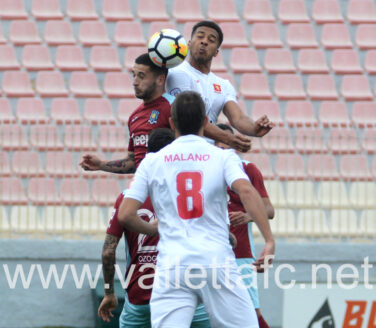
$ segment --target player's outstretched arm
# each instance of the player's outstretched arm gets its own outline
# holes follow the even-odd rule
[[[79,165],[85,170],[90,171],[94,171],[99,170],[114,173],[122,174],[131,173],[135,173],[135,163],[134,156],[133,152],[129,152],[127,157],[123,159],[119,160],[111,161],[104,161],[100,160],[97,156],[89,154],[84,155]]]

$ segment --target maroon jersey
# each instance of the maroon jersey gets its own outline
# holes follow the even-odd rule
[[[165,93],[162,96],[147,104],[143,103],[130,115],[128,122],[129,134],[130,136],[128,148],[128,152],[134,152],[136,167],[138,166],[147,153],[148,137],[150,131],[157,128],[170,128],[169,119],[171,115],[171,104],[175,97]]]
[[[251,249],[250,237],[249,235],[248,224],[238,226],[234,227],[230,226],[230,231],[234,234],[237,239],[237,246],[234,251],[236,258],[251,258],[253,257]],[[265,188],[263,178],[261,173],[257,167],[254,164],[243,161],[243,165],[245,172],[248,176],[252,184],[258,192],[261,198],[268,198],[267,192]],[[242,204],[239,196],[229,188],[227,190],[230,198],[228,206],[228,211],[231,212],[239,211],[246,212]]]
[[[124,193],[121,193],[118,197],[115,204],[111,220],[107,229],[107,233],[120,238],[124,235],[128,251],[127,258],[127,262],[126,281],[129,281],[126,289],[130,303],[137,305],[142,305],[149,304],[152,289],[154,269],[156,262],[157,253],[156,246],[159,240],[159,236],[150,237],[145,235],[130,231],[122,227],[118,220],[118,215],[119,207],[124,197]],[[154,220],[154,212],[150,198],[149,197],[138,211],[139,216],[146,221]],[[141,287],[140,283],[149,288],[147,289]],[[140,279],[143,275],[144,277]]]

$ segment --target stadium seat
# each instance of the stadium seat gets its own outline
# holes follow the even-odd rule
[[[367,49],[375,49],[376,47],[376,40],[374,36],[376,32],[376,24],[362,24],[357,27],[356,33],[355,40],[356,45],[362,50]]]
[[[86,180],[81,178],[64,178],[61,182],[59,193],[61,199],[61,203],[66,206],[79,205],[86,205],[90,204],[92,200],[90,194],[89,188]]]
[[[52,150],[63,150],[63,145],[60,140],[57,128],[55,125],[37,125],[31,127],[30,138],[30,144],[34,147],[41,151]]]
[[[364,150],[369,154],[374,154],[376,151],[376,132],[375,128],[364,129],[363,135],[361,139],[362,145],[363,150]],[[374,159],[374,164],[376,164],[376,162]]]
[[[21,67],[18,61],[14,47],[9,45],[0,45],[0,70],[17,70]]]
[[[273,220],[269,220],[272,232],[277,237],[292,237],[297,234],[296,233],[296,228],[295,215],[293,210],[291,209],[285,209],[277,208],[275,213],[275,217]]]
[[[369,82],[367,77],[362,75],[344,75],[341,86],[341,93],[345,100],[348,101],[369,100],[373,99],[372,91],[371,93]]]
[[[70,81],[69,88],[71,93],[73,93],[75,97],[101,97],[102,93],[99,87],[97,79],[96,74],[91,72],[73,72],[71,76]]]
[[[27,19],[28,16],[26,10],[25,12],[24,2],[21,0],[0,0],[0,20],[4,20]]]
[[[305,23],[309,22],[309,18],[306,12],[306,8],[303,0],[281,0],[279,4],[278,11],[278,17],[281,22],[285,24],[294,23]]]
[[[305,209],[299,211],[297,223],[297,229],[296,231],[299,236],[312,237],[316,237],[316,238],[329,236],[330,234],[329,226],[326,220],[325,212],[323,210],[315,209],[314,210],[310,209]]]
[[[119,121],[123,124],[128,124],[128,121],[129,117],[132,113],[138,106],[142,104],[142,103],[139,99],[135,98],[130,98],[132,99],[121,99],[119,102],[117,110],[117,114]]]
[[[175,24],[173,22],[169,21],[154,21],[150,23],[150,24],[148,32],[148,40],[149,40],[151,36],[160,31],[163,29],[172,29],[177,30],[177,28]]]
[[[314,187],[314,182],[308,180],[304,181],[287,181],[286,186],[286,191],[287,204],[292,208],[314,208],[318,206],[317,198],[315,194]]]
[[[358,208],[365,209],[363,208],[375,209],[376,190],[376,186],[373,180],[372,182],[352,182],[350,185],[350,205],[354,208]]]
[[[279,31],[277,25],[273,23],[255,23],[252,25],[251,38],[251,43],[257,48],[277,48],[282,47],[282,43],[279,35]]]
[[[94,206],[80,206],[75,208],[73,222],[73,228],[75,232],[81,233],[85,232],[86,233],[99,233],[103,234],[106,230],[106,226],[101,208]]]
[[[375,127],[376,123],[376,103],[371,101],[369,102],[355,102],[353,106],[352,113],[352,120],[355,124],[356,125],[361,128],[368,127]]]
[[[0,151],[0,177],[10,176],[11,174],[10,165],[7,153],[3,151]],[[0,214],[1,216],[1,212]]]
[[[222,53],[223,52],[218,52],[217,56],[214,57],[211,64],[211,71],[216,72],[214,73],[221,72],[227,72],[227,68],[223,60]]]
[[[129,74],[125,73],[110,72],[106,74],[104,81],[104,86],[103,88],[106,95],[111,98],[134,97],[134,91],[131,80]]]
[[[360,220],[360,227],[364,227],[365,235],[372,238],[376,235],[376,219],[375,221],[376,214],[376,210],[372,209],[370,210],[366,210],[362,211],[361,217]]]
[[[227,80],[232,84],[230,85],[236,86],[234,78],[232,74],[228,72],[217,72],[216,75],[223,79]]]
[[[32,5],[31,12],[35,19],[38,20],[50,20],[63,19],[63,15],[60,8],[59,1],[60,0],[33,0]]]
[[[335,23],[341,23],[344,21],[338,1],[339,0],[315,0],[312,11],[312,17],[316,24]]]
[[[286,49],[276,49],[270,48],[272,49],[267,49],[264,61],[264,67],[268,73],[272,74],[281,73],[295,73],[296,71],[293,61],[291,52]]]
[[[352,48],[352,45],[349,33],[346,24],[325,24],[323,27],[321,37],[321,44],[328,50],[339,48]]]
[[[274,93],[279,100],[302,99],[306,99],[306,95],[304,90],[302,81],[300,76],[296,74],[280,74],[276,76],[274,89]]]
[[[59,178],[66,177],[76,177],[78,174],[78,164],[73,161],[73,152],[57,151],[49,151],[46,155],[46,171],[50,176]]]
[[[364,236],[365,231],[362,227],[358,226],[358,222],[356,213],[354,210],[334,209],[330,213],[330,230],[333,237],[357,237]]]
[[[358,154],[360,155],[342,155],[340,162],[340,171],[342,179],[346,180],[355,181],[361,181],[372,180],[372,176],[368,167],[367,160],[366,156]]]
[[[350,127],[345,128],[332,128],[330,132],[328,143],[328,147],[333,154],[356,153],[360,152],[360,148],[357,141],[357,136],[355,130]]]
[[[112,113],[111,102],[107,99],[86,99],[84,107],[84,113],[83,115],[85,120],[92,124],[115,124],[116,122],[115,118]]]
[[[246,0],[244,6],[243,13],[243,17],[247,23],[255,23],[260,22],[271,23],[275,21],[275,16],[274,18],[272,7],[269,0]]]
[[[286,194],[280,181],[274,179],[272,180],[265,180],[265,186],[272,204],[277,208],[279,207],[283,207],[287,206],[286,198],[285,196]],[[278,218],[277,215],[276,218]]]
[[[37,45],[26,45],[23,50],[22,57],[22,64],[26,69],[30,71],[51,70],[55,67],[54,66],[51,60],[48,47]]]
[[[44,39],[47,44],[51,46],[62,45],[72,45],[76,42],[70,22],[66,21],[62,21],[48,20],[45,26],[44,33]]]
[[[172,17],[179,23],[184,23],[188,21],[198,21],[203,20],[203,16],[201,10],[200,4],[198,0],[192,0],[188,1],[184,0],[175,0],[174,3],[172,13]]]
[[[342,181],[323,181],[318,184],[318,200],[320,207],[325,208],[346,208],[350,205],[347,189],[345,183]]]
[[[138,3],[137,15],[143,22],[147,22],[161,20],[169,20],[169,18],[166,11],[164,1],[162,0],[139,0]]]
[[[129,21],[123,22],[122,21],[116,23],[114,38],[114,40],[118,46],[126,46],[124,47],[133,46],[141,46],[146,47],[146,41],[143,35],[141,23],[134,21],[127,22]]]
[[[68,0],[67,8],[66,11],[67,15],[72,21],[87,20],[94,20],[98,19],[98,16],[96,12],[95,7],[94,0],[79,0],[81,1],[73,0]]]
[[[376,50],[369,50],[368,52],[367,50],[365,61],[365,69],[368,74],[375,75],[376,73]]]
[[[23,126],[19,124],[5,124],[1,126],[0,133],[0,144],[2,149],[7,151],[10,150],[24,150],[29,147],[28,140],[25,130]]]
[[[9,39],[14,45],[19,46],[27,44],[40,44],[41,40],[39,36],[36,24],[32,21],[23,20],[17,21],[16,20],[11,22],[10,29]]]
[[[10,224],[11,222],[11,230],[15,232],[23,232],[23,233],[27,232],[29,233],[41,231],[41,226],[38,215],[38,208],[35,206],[28,205],[30,206],[12,206],[11,211]]]
[[[69,150],[82,151],[91,151],[96,149],[96,145],[93,139],[92,134],[91,127],[86,125],[67,125],[65,128],[65,139],[64,143]]]
[[[53,98],[51,105],[51,119],[57,124],[64,124],[81,123],[82,119],[76,99],[68,98]]]
[[[308,159],[308,174],[311,179],[322,181],[334,180],[335,181],[339,179],[339,175],[335,159],[333,155],[321,154],[312,154]]]
[[[307,88],[307,93],[311,100],[337,100],[338,96],[337,91],[334,80],[329,74],[313,74],[308,77]]]
[[[121,71],[121,66],[119,62],[117,50],[110,46],[93,46],[91,50],[90,57],[90,66],[94,71],[98,72],[117,71]]]
[[[42,99],[36,98],[20,98],[18,101],[16,111],[16,115],[19,121],[23,124],[47,123],[48,119]]]
[[[46,72],[40,71],[37,76],[36,83],[36,90],[41,97],[68,97],[68,91],[65,84],[62,73],[57,71],[51,72]]]
[[[193,26],[197,23],[195,22],[189,21],[184,24],[183,33],[184,38],[188,41],[191,39],[191,34]]]
[[[239,48],[236,47],[232,49],[229,64],[229,68],[235,73],[261,73],[262,69],[259,63],[259,59],[258,58],[257,53],[254,49],[248,48],[239,47]]]
[[[69,208],[65,206],[46,206],[42,208],[41,223],[41,227],[45,232],[50,233],[64,233],[72,231],[72,217]]]
[[[210,20],[218,22],[230,22],[228,21],[235,22],[233,21],[238,22],[239,18],[237,14],[235,6],[232,0],[209,0],[207,15]]]
[[[356,51],[352,49],[337,49],[333,51],[331,59],[331,67],[335,74],[347,74],[362,73],[362,68],[360,65],[358,55]]]
[[[272,122],[277,125],[282,126],[284,123],[283,119],[281,118],[279,106],[278,102],[274,101],[255,100],[253,104],[252,109],[252,119],[256,120],[262,116],[267,115],[271,122]]]
[[[3,73],[2,88],[7,97],[25,97],[34,96],[34,92],[32,88],[31,89],[31,84],[29,79],[29,75],[25,72],[18,71],[12,72],[14,71],[7,71]]]
[[[347,18],[351,24],[374,23],[376,23],[375,4],[373,0],[361,0],[363,1],[355,0],[350,0],[347,9]]]
[[[301,73],[305,74],[309,74],[328,73],[329,71],[328,65],[327,65],[324,53],[319,49],[301,49],[299,52],[297,66]]]
[[[323,101],[320,106],[319,113],[319,119],[321,123],[322,123],[324,127],[335,126],[341,126],[343,127],[348,126],[351,124],[347,113],[346,102],[330,101]]]
[[[54,178],[38,177],[34,177],[29,179],[28,193],[28,197],[32,204],[37,205],[55,205],[60,203],[60,197],[58,196]]]
[[[311,102],[307,101],[288,101],[286,108],[286,122],[291,126],[299,126],[297,127],[306,126],[317,126],[317,121],[314,115],[314,110]]]
[[[243,159],[244,160],[254,164],[259,168],[264,179],[273,179],[275,176],[274,172],[273,172],[271,164],[269,155],[264,153],[255,154],[251,152],[252,153],[248,153],[244,154]]]
[[[272,99],[272,94],[271,94],[266,76],[262,74],[252,73],[246,73],[241,76],[241,78],[239,90],[240,94],[246,99]]]
[[[27,177],[44,176],[45,174],[44,168],[42,167],[42,163],[38,153],[35,151],[15,151],[13,155],[12,164],[13,173],[18,176],[23,178]]]
[[[121,192],[121,189],[118,180],[114,178],[99,178],[95,179],[93,183],[92,194],[93,201],[95,205],[104,206],[109,206],[113,205],[118,196]]]
[[[249,44],[246,37],[245,31],[241,23],[239,22],[223,22],[225,23],[221,23],[221,28],[225,37],[221,46],[223,48],[243,47],[247,47],[250,45]]]
[[[327,151],[324,141],[324,137],[323,132],[321,128],[299,128],[296,132],[296,142],[295,146],[299,153],[307,154],[312,153],[326,153]]]
[[[301,23],[293,23],[288,26],[286,43],[289,47],[293,49],[310,48],[317,48],[318,46],[314,30],[311,24]]]
[[[3,30],[1,24],[0,27],[0,44],[6,44],[7,41],[4,35]]]
[[[304,165],[303,156],[296,154],[278,154],[275,165],[275,169],[276,173],[280,180],[302,180],[306,178],[306,173]]]
[[[126,70],[131,71],[135,63],[135,59],[146,52],[144,46],[142,47],[137,46],[135,47],[127,47],[125,52],[124,61],[123,65]]]
[[[113,152],[114,151],[126,151],[128,144],[128,137],[125,132],[124,127],[120,126],[100,126],[99,135],[99,141],[98,143],[101,150],[106,152],[109,151]]]
[[[84,58],[83,52],[81,47],[73,45],[74,46],[67,45],[57,46],[56,58],[55,62],[57,67],[60,71],[70,71],[83,70],[87,70],[87,65]]]
[[[0,122],[1,124],[6,123],[6,124],[11,123],[15,123],[16,121],[15,116],[13,115],[9,100],[10,99],[4,98],[0,98]]]
[[[1,206],[0,209],[0,234],[3,234],[9,232],[10,228],[10,225],[7,213],[5,209],[5,206]]]
[[[80,25],[78,40],[80,41],[83,46],[104,45],[109,45],[110,41],[107,34],[106,28],[104,23],[99,21],[83,21]]]
[[[102,10],[102,15],[105,19],[107,21],[131,20],[135,19],[134,18],[129,4],[129,0],[105,0],[103,1]]]
[[[274,127],[269,133],[262,138],[262,144],[265,149],[270,152],[275,153],[292,152],[294,151],[294,147],[291,140],[290,134],[288,130],[288,129],[281,127]]]
[[[2,177],[0,180],[0,203],[3,205],[17,205],[26,204],[27,200],[22,182],[20,178],[14,177]]]

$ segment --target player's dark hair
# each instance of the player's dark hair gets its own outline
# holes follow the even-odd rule
[[[175,136],[174,132],[170,129],[166,128],[156,128],[158,129],[151,130],[148,137],[148,152],[157,152],[161,149],[175,140]]]
[[[219,123],[215,125],[221,129],[227,131],[225,130],[230,131],[233,135],[234,133],[233,128],[228,125],[221,123]]]
[[[175,100],[172,105],[171,112],[172,119],[175,126],[181,135],[198,134],[199,130],[203,126],[206,116],[205,105],[199,93],[192,91],[185,91],[178,94]]]
[[[212,21],[206,20],[204,20],[197,23],[193,26],[191,34],[191,39],[198,28],[203,26],[211,28],[215,30],[218,34],[218,48],[220,47],[223,41],[223,33],[219,25],[216,23]]]
[[[136,58],[135,61],[136,64],[144,65],[149,67],[150,69],[156,76],[163,75],[167,78],[168,70],[167,68],[160,67],[154,64],[150,58],[148,53],[144,53]]]

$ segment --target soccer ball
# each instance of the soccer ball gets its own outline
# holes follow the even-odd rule
[[[162,30],[154,34],[150,39],[148,43],[148,52],[151,59],[156,65],[161,67],[172,68],[180,64],[185,58],[188,52],[188,47],[186,41],[182,35],[178,31],[171,29],[162,29]]]

